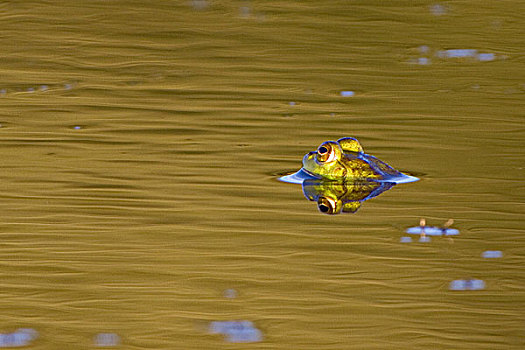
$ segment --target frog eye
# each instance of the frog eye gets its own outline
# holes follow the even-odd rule
[[[318,209],[323,213],[330,215],[336,214],[338,211],[337,204],[333,199],[326,197],[320,197],[318,200]]]
[[[328,143],[325,143],[320,146],[317,151],[317,160],[320,162],[324,163],[333,161],[336,157],[336,152],[334,148]]]

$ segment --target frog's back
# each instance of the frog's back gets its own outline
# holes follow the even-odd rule
[[[382,180],[386,180],[399,177],[404,176],[401,172],[391,167],[391,166],[375,157],[367,154],[362,154],[363,157],[373,170]]]
[[[348,152],[344,154],[343,161],[347,169],[346,178],[354,180],[357,179],[362,180],[383,181],[387,182],[407,175],[405,175],[393,168],[386,163],[380,160],[375,157],[361,152],[357,153],[353,152]]]

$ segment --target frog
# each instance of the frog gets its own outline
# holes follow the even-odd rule
[[[365,153],[363,147],[357,139],[352,137],[344,137],[334,141],[325,141],[314,151],[308,153],[303,157],[302,168],[294,174],[282,177],[281,180],[286,182],[301,183],[306,180],[315,179],[346,182],[353,181],[368,181],[397,183],[410,182],[419,180],[418,178],[405,174],[395,169],[386,163],[371,155]]]

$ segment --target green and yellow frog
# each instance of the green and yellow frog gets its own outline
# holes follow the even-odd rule
[[[303,167],[295,173],[281,177],[280,181],[302,184],[303,192],[308,200],[317,202],[319,211],[325,214],[354,213],[359,209],[362,203],[381,194],[399,183],[417,181],[418,178],[404,174],[371,155],[365,154],[361,145],[355,138],[347,137],[334,141],[323,142],[315,151],[307,153],[303,159]]]
[[[362,146],[357,139],[350,137],[346,137],[335,141],[328,141],[324,142],[314,151],[307,153],[303,159],[303,168],[294,174],[281,177],[281,181],[296,183],[301,183],[306,180],[311,179],[317,179],[348,182],[351,181],[368,181],[397,183],[417,181],[416,177],[410,176],[402,173],[375,157],[364,153]]]

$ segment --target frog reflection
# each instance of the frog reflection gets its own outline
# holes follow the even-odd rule
[[[304,196],[309,200],[317,202],[319,211],[326,214],[333,215],[343,213],[355,213],[360,207],[362,202],[377,196],[395,185],[394,183],[386,182],[365,181],[355,182],[327,181],[307,179],[302,184]]]
[[[330,141],[323,142],[315,151],[307,153],[303,159],[303,166],[300,170],[293,174],[281,177],[280,181],[302,184],[305,196],[310,200],[317,201],[320,211],[329,214],[337,214],[341,212],[355,212],[360,207],[361,203],[380,194],[398,183],[417,181],[417,178],[402,173],[375,157],[364,153],[362,146],[355,138],[345,137],[336,142]]]

